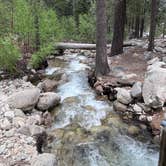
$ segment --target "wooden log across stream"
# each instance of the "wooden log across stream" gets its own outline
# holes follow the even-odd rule
[[[96,48],[96,44],[79,43],[73,43],[59,42],[61,43],[56,43],[56,49],[60,50],[71,49],[80,49],[91,50],[95,50]],[[136,45],[134,43],[126,42],[125,42],[123,46],[125,47],[134,46]],[[111,44],[108,44],[107,47],[108,49],[111,48]]]

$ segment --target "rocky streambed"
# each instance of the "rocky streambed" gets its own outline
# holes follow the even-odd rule
[[[147,139],[143,143],[129,136],[129,133],[135,135],[143,134],[134,126],[124,123],[119,116],[113,109],[113,103],[102,98],[97,98],[95,92],[88,86],[88,72],[90,68],[88,64],[92,59],[84,56],[76,54],[69,54],[50,61],[49,67],[45,71],[48,78],[43,81],[36,86],[33,85],[24,78],[24,80],[2,81],[0,83],[0,139],[0,164],[5,166],[12,165],[53,166],[112,166],[141,166],[156,166],[158,161],[158,152]],[[48,136],[47,144],[43,150],[44,154],[38,154],[36,147],[36,136],[41,135],[45,130]],[[51,110],[51,114],[44,111]],[[44,144],[40,139],[39,143]]]

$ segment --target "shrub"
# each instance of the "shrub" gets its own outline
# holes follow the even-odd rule
[[[30,65],[35,69],[38,69],[47,56],[51,53],[54,48],[53,44],[48,44],[48,45],[41,47],[41,49],[37,52],[35,52],[32,56],[30,61]]]
[[[10,37],[6,37],[2,39],[1,37],[0,42],[0,69],[6,70],[10,72],[14,72],[17,71],[16,64],[21,56],[20,50],[18,48],[14,43]]]

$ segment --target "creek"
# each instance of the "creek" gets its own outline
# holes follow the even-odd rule
[[[50,63],[49,67],[46,69],[46,73],[51,76],[55,73],[60,72],[67,74],[68,81],[62,84],[58,87],[57,92],[61,97],[61,105],[54,110],[55,121],[51,129],[50,129],[56,138],[50,145],[51,152],[57,156],[58,162],[58,166],[157,166],[158,160],[158,152],[150,147],[150,143],[147,141],[143,143],[128,136],[125,131],[126,131],[128,126],[122,122],[117,114],[113,110],[112,103],[96,98],[96,93],[88,86],[87,75],[89,66],[80,62],[88,60],[85,56],[74,54],[70,55],[66,55],[62,57],[58,57]]]

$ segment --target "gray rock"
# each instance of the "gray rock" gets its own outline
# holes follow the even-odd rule
[[[5,112],[4,116],[10,119],[14,118],[14,116],[15,116],[13,111],[9,111]]]
[[[45,79],[47,80],[44,80],[42,84],[42,88],[44,92],[49,92],[55,90],[59,84],[59,82],[54,80],[49,79]]]
[[[123,88],[116,88],[117,92],[117,99],[120,103],[127,104],[131,103],[132,99],[130,92],[130,91]]]
[[[18,129],[18,133],[29,136],[31,135],[30,132],[29,127],[25,125],[26,126],[22,126],[22,127]]]
[[[147,65],[152,65],[152,64],[160,61],[158,57],[156,57],[147,62],[149,64]]]
[[[153,108],[159,108],[163,107],[163,106],[166,101],[166,68],[162,67],[165,63],[163,62],[157,62],[155,63],[149,67],[147,72],[145,78],[143,86],[143,97],[145,104]]]
[[[139,127],[135,126],[130,126],[128,129],[128,133],[131,135],[138,135],[140,131]]]
[[[18,109],[14,109],[15,116],[18,117],[25,117],[26,116],[22,110]]]
[[[17,92],[13,94],[13,95],[8,98],[8,102],[9,106],[17,109],[21,109],[25,111],[28,111],[33,109],[37,102],[39,98],[40,94],[40,90],[38,88],[34,88],[32,89],[28,89],[21,92]]]
[[[1,120],[0,123],[0,128],[4,130],[8,130],[11,129],[12,126],[10,122],[7,118],[5,118]]]
[[[23,79],[23,81],[27,82],[28,80],[28,76],[25,76],[21,79]]]
[[[147,51],[145,52],[144,53],[144,59],[147,60],[151,60],[153,57],[152,52]]]
[[[142,96],[142,83],[140,82],[136,82],[133,86],[131,90],[131,96],[134,98],[141,98]]]
[[[141,115],[143,110],[142,109],[139,105],[135,104],[134,103],[133,109],[136,114]]]
[[[8,137],[12,137],[14,135],[15,131],[15,129],[11,129],[11,130],[5,132],[5,136]]]
[[[127,110],[127,106],[117,101],[116,100],[113,104],[115,111],[124,112]]]
[[[40,110],[46,110],[50,108],[52,108],[60,103],[61,98],[55,93],[51,92],[49,92],[45,93],[41,94],[41,95],[37,104],[37,108]]]
[[[4,154],[4,153],[6,149],[6,145],[4,144],[5,145],[1,145],[0,148],[0,155]]]
[[[44,154],[41,154],[33,158],[31,162],[31,166],[56,166],[57,164],[57,162],[55,156],[52,154],[46,153],[42,153]]]
[[[33,136],[39,134],[45,131],[45,128],[40,126],[35,125],[31,125],[30,127],[29,125],[29,129],[31,136]]]

